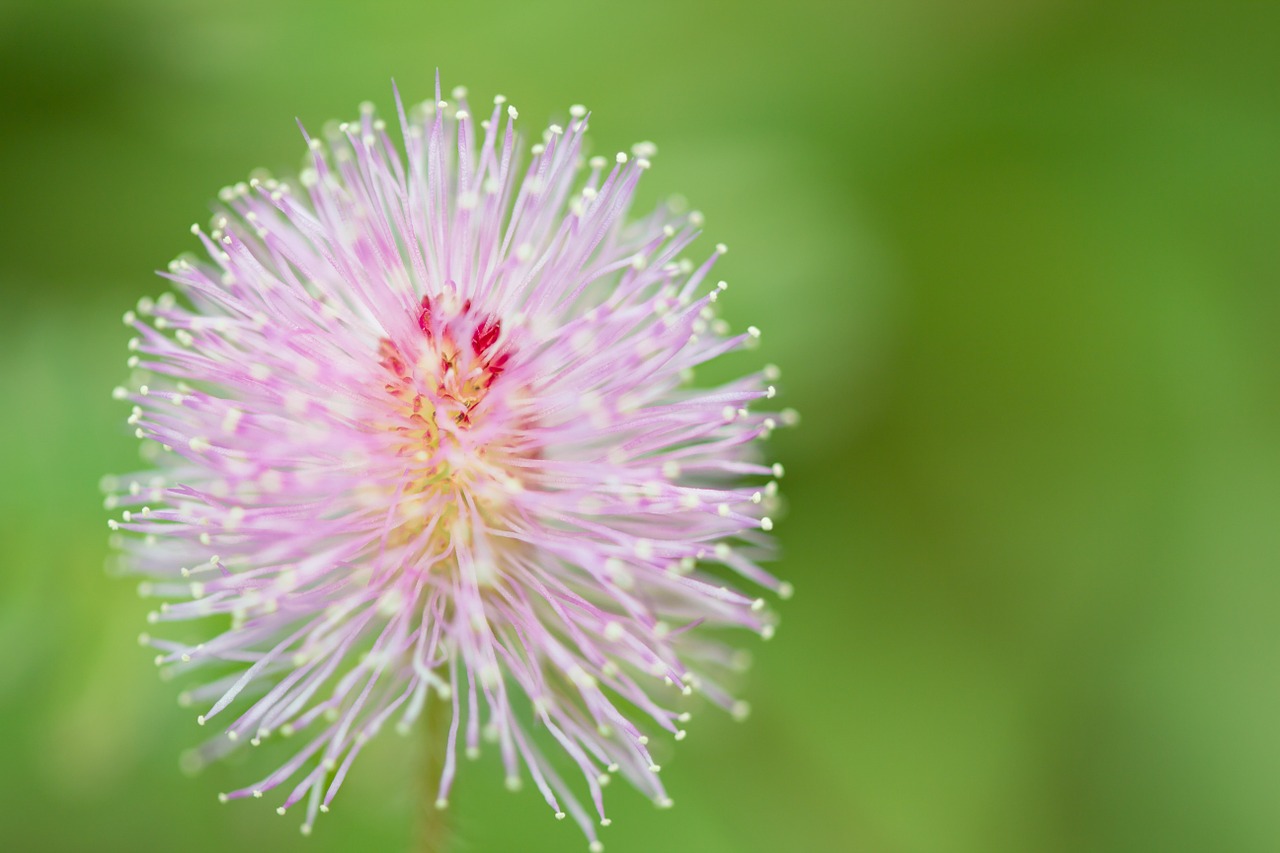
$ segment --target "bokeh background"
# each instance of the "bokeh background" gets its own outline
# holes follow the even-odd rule
[[[294,116],[311,126],[353,115],[364,98],[389,107],[392,76],[411,99],[430,97],[433,69],[479,98],[508,94],[531,131],[581,101],[594,109],[593,140],[603,154],[652,138],[661,148],[644,190],[649,201],[679,191],[707,214],[709,243],[728,242],[726,317],[765,328],[760,358],[782,365],[784,397],[805,419],[772,448],[787,467],[782,574],[797,585],[775,641],[755,644],[745,724],[700,713],[682,747],[661,762],[677,808],[663,813],[620,785],[611,789],[610,853],[1122,851],[1280,851],[1280,5],[983,0],[599,3],[252,0],[11,0],[0,5],[0,753],[0,848],[18,851],[406,850],[413,834],[421,753],[389,734],[361,760],[310,840],[266,801],[219,806],[213,795],[259,773],[264,756],[183,778],[177,756],[203,734],[135,642],[146,608],[129,581],[107,577],[99,476],[136,465],[136,445],[108,391],[126,376],[123,310],[163,288],[151,272],[196,245],[188,223],[207,220],[216,189],[262,167],[290,174],[303,156]],[[508,794],[492,756],[463,769],[453,811],[461,852],[585,850],[575,827],[553,821],[534,791]]]

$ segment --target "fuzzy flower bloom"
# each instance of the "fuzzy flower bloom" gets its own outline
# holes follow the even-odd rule
[[[565,126],[550,126],[524,166],[515,109],[497,97],[487,116],[474,116],[461,89],[452,98],[398,111],[402,149],[370,107],[320,140],[308,137],[308,163],[295,183],[262,178],[224,189],[211,230],[193,227],[208,258],[176,260],[166,275],[177,290],[127,313],[134,377],[114,394],[127,401],[151,471],[107,480],[123,566],[146,577],[141,591],[162,600],[150,622],[200,622],[141,636],[170,673],[210,672],[181,698],[215,734],[190,760],[195,766],[271,737],[293,738],[297,752],[279,768],[222,799],[276,795],[280,813],[300,803],[304,833],[330,804],[363,745],[385,725],[408,733],[433,691],[449,722],[437,806],[445,806],[461,752],[474,758],[484,741],[500,752],[510,788],[531,780],[557,817],[573,816],[595,850],[605,814],[601,786],[620,774],[659,805],[670,805],[649,745],[660,734],[683,739],[687,696],[695,691],[737,716],[746,710],[726,688],[741,654],[725,643],[728,628],[770,636],[775,622],[759,591],[790,592],[763,569],[780,466],[761,462],[756,446],[784,417],[754,408],[774,395],[772,367],[709,390],[690,385],[698,365],[754,343],[756,328],[732,335],[713,309],[726,284],[707,279],[723,245],[699,262],[685,259],[702,219],[671,204],[635,220],[627,217],[633,193],[654,152],[647,142],[615,157],[584,157],[585,110],[575,105]]]

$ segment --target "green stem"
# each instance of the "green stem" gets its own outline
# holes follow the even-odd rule
[[[446,753],[452,708],[450,703],[443,700],[433,688],[428,694],[423,712],[426,732],[425,741],[425,763],[423,781],[423,795],[420,802],[419,839],[417,850],[421,853],[447,853],[452,838],[447,810],[437,807],[440,781]]]

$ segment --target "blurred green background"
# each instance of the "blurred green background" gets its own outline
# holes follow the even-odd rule
[[[126,376],[122,311],[163,287],[150,272],[196,244],[186,227],[207,218],[216,189],[261,166],[289,174],[302,162],[295,115],[314,128],[370,99],[389,109],[392,76],[413,100],[430,96],[433,69],[479,98],[508,94],[530,133],[580,101],[592,107],[595,150],[607,153],[650,138],[661,147],[645,197],[681,192],[707,214],[708,243],[726,241],[727,318],[765,328],[761,357],[782,365],[785,403],[801,409],[803,427],[773,439],[788,469],[781,573],[798,587],[773,643],[754,642],[747,723],[699,713],[687,741],[661,762],[677,808],[662,813],[622,786],[611,788],[608,851],[832,851],[879,853],[1280,850],[1280,22],[1280,4],[1051,2],[787,2],[506,3],[13,0],[0,6],[0,396],[5,410],[0,455],[0,847],[23,851],[404,850],[412,835],[420,756],[391,735],[358,762],[333,810],[306,840],[265,801],[219,806],[213,794],[255,778],[270,759],[258,754],[184,779],[176,759],[203,734],[135,642],[146,609],[130,581],[107,578],[99,476],[136,465],[136,445],[108,391]],[[459,852],[585,850],[575,827],[553,821],[534,791],[507,794],[492,756],[464,769],[455,796]]]

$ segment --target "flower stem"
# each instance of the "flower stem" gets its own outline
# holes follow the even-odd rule
[[[440,783],[447,746],[451,712],[451,705],[441,698],[435,690],[431,690],[428,694],[424,711],[426,734],[423,786],[423,796],[420,803],[419,836],[417,850],[421,853],[447,853],[450,847],[451,834],[447,810],[437,807]]]

